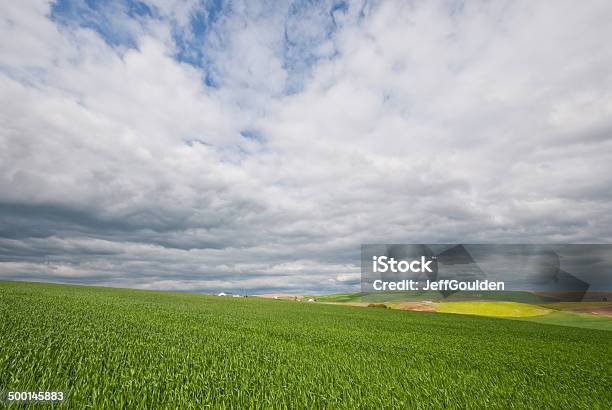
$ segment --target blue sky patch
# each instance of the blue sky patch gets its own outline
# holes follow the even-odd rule
[[[96,31],[110,46],[123,46],[132,48],[136,46],[133,30],[127,22],[131,19],[137,21],[141,19],[154,17],[154,12],[148,5],[136,0],[114,1],[107,1],[87,0],[83,1],[69,0],[59,0],[52,5],[50,16],[52,20],[59,24],[67,26],[87,28]]]
[[[247,129],[240,132],[241,136],[247,139],[254,140],[261,142],[265,139],[263,135],[259,132],[255,130],[251,129]]]

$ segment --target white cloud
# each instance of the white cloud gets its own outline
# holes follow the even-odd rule
[[[159,16],[132,25],[120,12],[116,20],[129,26],[137,47],[111,46],[98,31],[52,21],[47,2],[23,1],[0,5],[0,188],[4,194],[0,203],[0,277],[46,279],[130,286],[204,289],[239,287],[252,289],[339,290],[352,287],[361,242],[536,242],[606,242],[612,239],[609,216],[612,154],[612,52],[605,40],[612,36],[612,8],[606,2],[578,3],[470,3],[454,9],[445,2],[385,2],[375,5],[350,4],[347,9],[332,12],[330,6],[289,11],[250,2],[224,10],[208,30],[202,50],[207,66],[198,67],[176,61],[172,30],[183,30],[187,36],[198,5],[152,1]],[[205,70],[211,70],[218,87],[204,85]],[[242,138],[244,129],[258,132],[258,140]]]

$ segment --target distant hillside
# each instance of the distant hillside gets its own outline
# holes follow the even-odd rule
[[[329,302],[370,302],[374,303],[387,302],[412,301],[421,301],[426,300],[435,301],[448,300],[446,301],[480,300],[507,301],[529,303],[535,303],[558,302],[560,298],[549,295],[542,295],[525,291],[468,291],[458,292],[445,298],[442,294],[436,291],[396,291],[394,292],[374,292],[370,293],[364,292],[349,293],[308,296],[309,297],[315,297],[318,301]]]

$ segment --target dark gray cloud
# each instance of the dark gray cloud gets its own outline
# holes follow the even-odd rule
[[[337,9],[331,4],[300,8],[271,8],[248,2],[215,11],[215,21],[198,40],[193,16],[211,14],[197,2],[149,1],[150,12],[134,16],[119,3],[99,12],[105,24],[115,24],[129,41],[109,41],[106,28],[50,16],[49,1],[31,0],[0,5],[0,278],[169,289],[268,291],[334,291],[358,289],[360,243],[606,243],[612,240],[612,177],[612,51],[605,41],[612,36],[612,7],[603,0],[583,5],[564,0],[553,7],[535,2],[475,2],[456,10],[446,2],[361,4],[353,1]],[[205,59],[192,65],[179,57],[188,46]]]

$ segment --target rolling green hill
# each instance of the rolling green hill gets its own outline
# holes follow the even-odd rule
[[[333,302],[362,302],[377,303],[397,301],[417,301],[428,300],[435,301],[444,300],[451,301],[474,300],[495,300],[526,303],[537,303],[556,302],[558,299],[525,291],[461,291],[444,298],[440,292],[436,291],[389,291],[387,292],[363,292],[336,294],[318,295],[311,297],[316,297],[318,301]]]
[[[546,324],[577,327],[593,329],[598,329],[612,331],[612,317],[608,316],[599,316],[591,314],[583,313],[560,311],[555,311],[549,314],[540,316],[535,316],[516,318],[516,319]]]
[[[186,408],[221,407],[244,408],[274,407],[309,408],[469,407],[526,408],[608,408],[612,398],[612,339],[609,332],[493,318],[437,313],[436,314],[253,298],[231,298],[196,294],[11,282],[0,282],[0,390],[66,390],[70,407]]]
[[[390,309],[409,310],[424,310],[432,312],[487,316],[514,319],[524,319],[532,322],[604,330],[612,330],[612,316],[579,312],[591,308],[611,307],[611,303],[599,301],[569,302],[560,302],[557,298],[524,291],[458,292],[445,298],[438,292],[408,292],[385,292],[333,294],[314,296],[319,302],[328,303],[367,306],[371,304],[383,304]]]

